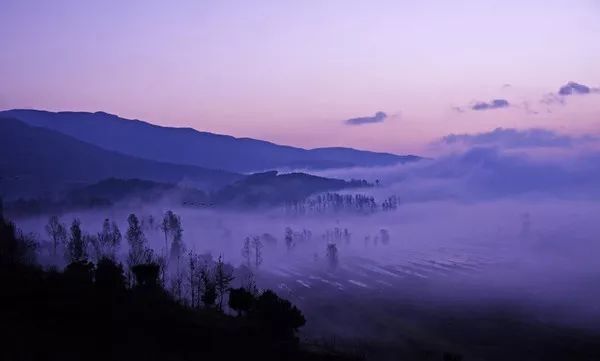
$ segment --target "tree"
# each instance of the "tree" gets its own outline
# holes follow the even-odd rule
[[[239,317],[244,313],[248,313],[251,309],[256,299],[255,300],[254,294],[242,287],[238,288],[234,288],[230,289],[229,294],[229,298],[228,303],[229,307],[237,312]]]
[[[261,264],[263,263],[262,253],[263,244],[261,241],[260,237],[256,236],[253,237],[252,245],[254,249],[255,261],[255,266],[257,270]]]
[[[338,264],[338,252],[337,247],[335,243],[329,243],[327,246],[327,250],[326,255],[328,263],[329,266],[331,270],[335,270],[337,268]]]
[[[387,229],[380,229],[380,236],[381,242],[384,246],[385,245],[389,244],[390,238],[390,237],[389,233]]]
[[[293,336],[296,331],[306,323],[306,320],[301,312],[297,307],[293,305],[287,300],[281,298],[272,291],[268,290],[261,294],[255,302],[254,313],[256,317],[271,329],[273,335],[285,338]]]
[[[247,267],[250,268],[251,264],[251,252],[250,237],[246,237],[244,241],[244,242],[241,253],[243,258],[245,261]]]
[[[135,277],[136,284],[138,287],[154,289],[159,287],[158,279],[159,273],[160,268],[158,264],[152,262],[148,262],[150,263],[138,264],[132,267],[132,272]]]
[[[288,252],[289,251],[294,247],[294,238],[293,231],[290,227],[286,227],[285,232],[285,241]]]
[[[163,232],[165,237],[165,252],[169,252],[169,237],[172,238],[171,242],[180,242],[176,245],[171,244],[171,254],[173,257],[173,252],[176,252],[175,256],[180,256],[183,251],[182,244],[181,245],[182,238],[182,234],[183,230],[181,226],[181,221],[180,217],[176,215],[172,210],[168,210],[165,214],[161,223],[160,228]]]
[[[210,270],[207,263],[201,268],[200,277],[203,288],[203,292],[201,298],[201,300],[206,307],[211,307],[215,304],[217,297],[216,284],[213,278]]]
[[[130,250],[128,256],[128,261],[130,268],[136,265],[152,262],[152,251],[145,246],[146,240],[139,220],[135,214],[130,214],[128,217],[128,228],[126,234],[126,238],[130,247]]]
[[[94,277],[94,273],[95,268],[93,263],[87,261],[87,259],[79,259],[81,260],[76,260],[67,265],[64,272],[65,277],[69,279],[78,283],[85,284],[92,284]]]
[[[202,287],[201,272],[200,261],[200,257],[191,250],[188,255],[188,263],[189,267],[188,278],[188,283],[190,291],[191,303],[191,308],[198,308],[200,305],[200,296]]]
[[[60,222],[60,219],[56,216],[51,216],[49,219],[48,224],[46,224],[45,229],[52,242],[53,246],[52,256],[56,259],[57,253],[57,249],[59,245],[65,245],[67,237],[67,233],[66,226]]]
[[[88,246],[91,250],[93,253],[92,258],[97,262],[103,257],[103,253],[101,247],[98,236],[96,235],[84,234],[84,241]]]
[[[4,219],[0,214],[0,266],[7,266],[11,267],[16,265],[33,264],[35,261],[37,243],[31,235],[25,235],[18,229],[14,223]]]
[[[222,311],[222,306],[225,294],[228,292],[230,285],[234,278],[233,276],[232,267],[228,265],[223,262],[222,256],[219,257],[215,266],[215,271],[214,271],[216,291],[218,296],[218,309]]]
[[[84,261],[88,258],[86,247],[87,249],[86,240],[81,229],[81,223],[79,219],[75,218],[72,223],[70,229],[70,235],[66,247],[66,258],[68,263],[80,262]]]
[[[181,257],[184,251],[184,246],[182,236],[183,238],[183,231],[179,217],[175,217],[173,222],[170,226],[172,236],[171,251],[171,260],[175,261],[177,265],[177,269],[179,269],[179,265]]]
[[[115,222],[111,223],[109,219],[105,219],[103,222],[102,231],[98,233],[97,238],[98,243],[97,247],[99,255],[98,254],[98,259],[109,258],[114,260],[122,238],[121,232]]]
[[[124,289],[125,285],[125,281],[123,268],[121,264],[117,263],[112,259],[107,257],[104,257],[97,262],[95,274],[95,284],[100,288],[113,291],[118,290]]]
[[[170,218],[173,212],[169,210],[165,214],[163,218],[161,223],[160,228],[163,231],[165,239],[165,252],[167,252],[169,248],[168,245],[168,237],[170,229]]]

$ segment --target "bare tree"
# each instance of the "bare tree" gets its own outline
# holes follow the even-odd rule
[[[122,236],[118,227],[115,222],[111,223],[109,219],[105,219],[103,223],[102,230],[97,235],[97,237],[90,237],[90,240],[96,254],[96,259],[99,260],[103,258],[108,258],[112,260],[116,260],[116,254],[120,244]]]
[[[241,253],[245,261],[247,267],[250,268],[251,262],[251,252],[250,237],[246,237],[244,241],[244,242]]]
[[[380,239],[382,244],[385,245],[389,244],[390,238],[389,231],[386,229],[380,229]]]
[[[289,251],[294,247],[294,236],[293,231],[290,227],[286,227],[285,232],[285,241],[288,252]]]
[[[222,311],[223,300],[225,295],[228,292],[230,285],[234,278],[233,276],[232,267],[224,263],[222,256],[219,256],[216,264],[214,273],[215,277],[215,284],[218,297],[218,309]]]
[[[50,216],[48,223],[45,227],[47,233],[52,241],[53,246],[52,253],[53,258],[57,258],[57,249],[59,245],[65,245],[67,238],[67,233],[66,226],[60,222],[60,219],[56,216]]]
[[[199,308],[201,299],[201,293],[203,284],[202,281],[202,268],[200,264],[201,261],[198,255],[191,250],[188,254],[189,258],[188,263],[189,267],[188,278],[188,284],[190,292],[191,306],[194,308]]]
[[[327,246],[327,250],[326,254],[328,263],[330,269],[334,270],[337,268],[338,264],[338,251],[337,247],[335,243],[329,243]]]
[[[128,228],[126,234],[126,238],[129,244],[130,248],[127,261],[130,270],[135,266],[145,264],[153,263],[154,259],[154,254],[152,250],[146,246],[146,239],[139,220],[135,214],[130,214],[128,217]]]
[[[87,259],[87,249],[86,240],[83,235],[81,228],[81,223],[79,219],[75,218],[72,223],[70,230],[70,235],[66,247],[66,258],[68,263],[79,262],[83,261]]]
[[[203,290],[201,300],[206,307],[210,307],[214,305],[216,301],[217,297],[216,283],[215,283],[211,270],[206,262],[200,270],[200,278],[202,285]]]
[[[184,251],[183,236],[183,231],[179,217],[176,217],[174,222],[172,223],[170,227],[172,235],[171,250],[171,260],[175,261],[178,269],[179,269],[181,257]]]
[[[252,245],[254,250],[255,262],[255,267],[257,270],[262,263],[263,262],[262,253],[263,244],[259,236],[254,236],[252,241]]]
[[[170,218],[173,213],[173,212],[169,210],[165,214],[163,218],[161,223],[160,228],[164,234],[165,240],[165,253],[169,251],[168,242],[168,237],[170,230]]]

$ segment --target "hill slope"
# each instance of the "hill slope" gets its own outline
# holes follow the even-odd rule
[[[107,178],[137,178],[161,182],[177,183],[185,180],[200,188],[219,188],[240,178],[241,175],[224,171],[206,169],[198,167],[158,162],[134,157],[110,151],[49,129],[30,126],[16,119],[0,119],[0,191],[0,195],[9,195],[13,196],[30,195],[33,190],[37,195],[55,191],[71,185],[92,183]]]
[[[60,112],[56,113],[36,110],[11,110],[0,112],[0,117],[17,118],[31,125],[52,129],[106,149],[151,160],[190,165],[216,169],[223,169],[235,172],[245,172],[278,168],[327,168],[357,166],[380,166],[418,160],[417,156],[401,156],[393,154],[362,151],[349,148],[319,148],[310,150],[276,144],[256,139],[241,138],[198,131],[190,128],[175,128],[158,126],[138,120],[131,120],[101,112],[94,113],[78,112]]]
[[[365,181],[346,181],[339,179],[326,178],[303,173],[292,173],[279,175],[276,171],[265,172],[253,174],[235,182],[225,187],[215,194],[212,201],[218,204],[235,204],[243,206],[272,205],[281,204],[287,202],[302,200],[314,193],[333,191],[349,188],[369,187],[373,186]]]

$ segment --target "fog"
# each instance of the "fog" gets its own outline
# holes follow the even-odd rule
[[[157,252],[164,252],[164,237],[159,228],[147,225],[151,214],[157,224],[166,210],[171,209],[181,217],[186,250],[223,256],[225,261],[237,267],[245,263],[242,251],[245,238],[270,233],[277,242],[264,242],[261,265],[251,264],[259,288],[273,288],[303,308],[309,321],[303,332],[306,337],[386,338],[376,327],[378,320],[357,317],[364,311],[370,314],[383,307],[432,307],[443,311],[506,308],[537,320],[572,327],[594,329],[600,325],[600,266],[599,213],[600,156],[591,149],[579,151],[572,145],[564,152],[533,147],[518,151],[495,144],[489,147],[479,145],[458,150],[453,148],[438,157],[416,163],[382,168],[328,170],[313,173],[329,177],[379,180],[378,186],[341,193],[372,195],[379,204],[389,196],[398,196],[398,208],[386,211],[379,209],[368,213],[346,210],[292,215],[282,207],[265,210],[236,211],[182,207],[166,200],[159,204],[122,204],[108,210],[61,215],[62,220],[68,222],[74,217],[80,218],[85,232],[98,232],[105,217],[116,221],[124,233],[127,215],[133,212],[144,218],[146,238]],[[18,220],[19,226],[44,238],[45,216]],[[294,247],[287,247],[285,240],[286,226],[294,232]],[[327,244],[336,243],[336,264],[332,265]],[[329,307],[342,308],[343,317],[334,316]],[[389,233],[389,242],[384,241],[381,230]],[[300,236],[306,229],[312,236]],[[336,227],[342,236],[334,236]]]

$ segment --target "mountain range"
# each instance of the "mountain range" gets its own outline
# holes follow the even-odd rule
[[[199,189],[212,189],[219,188],[243,177],[241,174],[192,166],[154,161],[110,151],[49,129],[31,126],[13,118],[0,118],[0,187],[0,195],[16,197],[21,196],[35,196],[48,195],[58,191],[65,190],[92,183],[108,178],[130,179],[135,178],[158,182],[177,183],[188,182]]]
[[[34,110],[17,109],[0,112],[0,118],[14,118],[36,127],[41,127],[53,130],[105,149],[127,155],[156,161],[243,173],[277,169],[316,169],[359,166],[364,167],[389,165],[419,160],[418,156],[372,152],[340,147],[307,149],[275,144],[267,141],[248,138],[237,138],[230,136],[198,131],[191,128],[179,128],[159,126],[139,120],[126,119],[103,112],[90,113],[86,112],[53,112]]]

